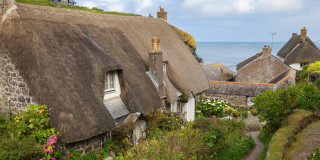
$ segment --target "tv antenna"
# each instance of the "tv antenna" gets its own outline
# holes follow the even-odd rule
[[[270,33],[272,36],[272,43],[271,48],[273,48],[274,35],[278,34],[276,32],[272,32]]]

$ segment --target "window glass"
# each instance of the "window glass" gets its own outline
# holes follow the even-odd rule
[[[115,89],[115,76],[116,72],[114,71],[110,71],[106,74],[105,81],[105,90],[106,92],[110,91],[114,91]]]

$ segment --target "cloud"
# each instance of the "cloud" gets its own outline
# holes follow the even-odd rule
[[[97,4],[91,1],[86,1],[82,3],[79,5],[84,6],[90,8],[97,7]]]
[[[282,12],[293,11],[298,10],[302,8],[302,0],[195,0],[184,0],[181,6],[185,10],[190,11],[194,13],[199,13],[202,15],[210,17],[218,17],[228,15],[246,14],[252,12]]]

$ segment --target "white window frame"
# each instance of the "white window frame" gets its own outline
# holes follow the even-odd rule
[[[116,91],[116,76],[117,72],[115,71],[110,71],[106,73],[105,82],[105,92],[111,92]],[[110,83],[111,82],[113,83]]]

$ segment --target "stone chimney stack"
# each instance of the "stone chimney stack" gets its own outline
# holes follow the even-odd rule
[[[302,38],[306,38],[307,36],[307,29],[304,27],[305,28],[301,29],[301,36]]]
[[[158,90],[160,98],[165,96],[165,87],[163,82],[164,80],[163,61],[163,54],[161,50],[160,52],[160,39],[156,37],[152,37],[152,49],[149,53],[149,71],[151,72],[155,79],[158,85]]]
[[[157,12],[157,18],[161,18],[165,20],[166,22],[167,20],[167,13],[168,12],[164,11],[164,6],[162,6],[161,5],[160,10],[161,11]]]
[[[292,33],[292,37],[296,36],[298,34],[296,33]]]
[[[272,50],[270,46],[264,45],[264,47],[262,53],[266,55],[271,55],[271,52]]]

